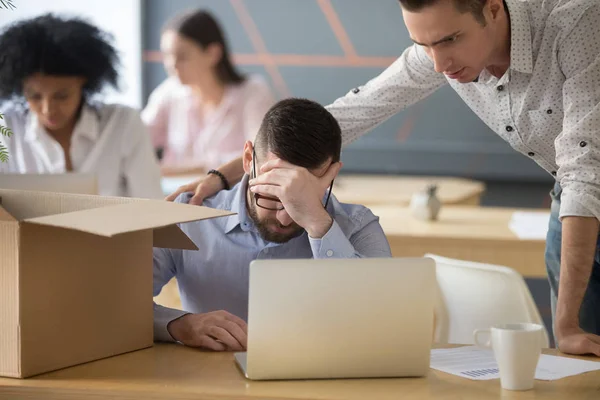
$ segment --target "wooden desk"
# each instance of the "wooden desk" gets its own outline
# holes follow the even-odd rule
[[[335,180],[333,192],[340,202],[370,205],[390,204],[399,205],[408,205],[413,194],[417,192],[425,190],[428,185],[434,183],[438,184],[438,196],[443,204],[466,205],[479,205],[481,196],[485,189],[485,185],[477,181],[462,178],[440,177],[422,177],[378,175],[342,175]]]
[[[224,400],[252,398],[287,399],[348,399],[367,400],[390,399],[445,399],[480,400],[504,398],[525,399],[539,398],[548,399],[598,399],[600,388],[600,372],[593,372],[556,381],[536,381],[534,391],[518,392],[502,391],[499,380],[481,381],[472,381],[433,370],[424,378],[300,381],[254,382],[245,379],[235,365],[232,353],[209,353],[171,344],[160,344],[155,347],[46,374],[24,380],[0,378],[0,399],[44,398],[49,400],[58,399],[217,399]],[[546,354],[557,354],[552,350],[545,350]]]
[[[407,207],[381,206],[374,206],[370,209],[380,218],[380,222],[391,246],[393,257],[419,257],[428,252],[448,257],[507,266],[513,268],[526,277],[546,277],[544,256],[545,240],[520,240],[509,228],[509,222],[516,209],[502,208],[447,206],[442,208],[438,221],[426,222],[414,218]]]

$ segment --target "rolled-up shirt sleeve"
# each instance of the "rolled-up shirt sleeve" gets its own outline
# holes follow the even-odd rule
[[[562,189],[560,218],[571,216],[594,217],[600,220],[600,41],[597,37],[600,20],[600,5],[593,5],[583,14],[575,27],[561,43],[559,50],[561,68],[566,78],[563,88],[563,103],[564,111],[563,130],[556,140],[556,161],[559,167],[558,176]]]
[[[345,146],[402,110],[426,97],[447,83],[445,76],[436,72],[432,62],[419,45],[413,45],[405,50],[395,62],[379,75],[364,85],[353,89],[330,105],[326,107],[338,121],[342,130],[342,139]]]

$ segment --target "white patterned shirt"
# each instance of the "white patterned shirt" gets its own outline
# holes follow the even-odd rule
[[[412,45],[384,72],[363,86],[356,88],[327,107],[340,123],[346,145],[403,109],[417,102],[446,84],[450,84],[471,109],[494,131],[510,144],[514,149],[530,157],[560,182],[562,190],[560,217],[573,216],[600,217],[600,0],[506,0],[510,16],[511,30],[511,64],[505,75],[498,79],[485,70],[481,73],[477,82],[462,84],[435,72],[433,64],[420,45]]]

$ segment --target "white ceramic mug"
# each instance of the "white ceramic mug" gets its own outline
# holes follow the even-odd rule
[[[479,346],[486,347],[492,347],[499,370],[502,388],[510,390],[528,390],[533,388],[535,372],[541,351],[543,335],[543,328],[540,324],[526,323],[496,325],[487,330],[474,330],[474,343]],[[482,343],[479,336],[484,333],[488,333],[492,337],[486,342]]]

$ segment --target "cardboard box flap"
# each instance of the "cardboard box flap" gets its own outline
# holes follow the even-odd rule
[[[157,228],[161,228],[180,223],[231,215],[231,212],[203,207],[157,200],[149,200],[145,201],[104,207],[36,218],[26,219],[24,222],[75,230],[107,237],[112,237],[119,234]]]
[[[140,199],[116,197],[109,197],[90,195],[70,194],[47,192],[18,190],[4,189],[0,189],[0,202],[7,212],[11,214],[15,219],[22,220],[58,214],[109,206],[119,204],[132,203],[146,201],[145,199]]]
[[[171,225],[166,227],[153,229],[153,243],[154,247],[173,249],[192,250],[198,250],[198,248],[192,240],[176,225]]]
[[[0,200],[0,221],[8,221],[13,222],[17,220],[7,211],[3,208]]]

